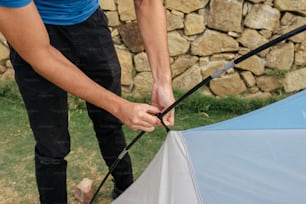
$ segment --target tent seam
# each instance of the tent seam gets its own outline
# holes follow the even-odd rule
[[[190,162],[191,160],[187,153],[185,156],[188,163],[188,167],[190,172],[192,182],[196,193],[196,197],[198,201],[198,203],[203,203],[203,199],[201,195],[199,187],[196,181],[195,175],[195,171],[191,162]],[[179,136],[178,138],[180,141],[182,145],[186,150],[186,152],[190,152],[188,150],[188,145],[186,145],[187,143],[186,144],[185,140],[180,131],[177,131]]]

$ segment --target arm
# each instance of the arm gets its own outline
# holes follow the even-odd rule
[[[50,45],[49,38],[47,32],[36,8],[33,2],[21,8],[12,8],[0,7],[0,30],[12,46],[33,68],[37,72],[48,80],[65,90],[88,101],[89,102],[108,111],[118,118],[130,128],[134,130],[139,129],[146,131],[153,131],[159,120],[153,115],[160,111],[158,108],[145,104],[139,104],[130,102],[114,94],[100,86],[90,79],[84,74],[73,64],[60,53],[60,52]]]
[[[152,104],[160,108],[160,109],[164,109],[170,106],[174,102],[174,98],[172,90],[172,82],[170,64],[168,48],[168,44],[166,24],[166,18],[162,0],[135,0],[135,7],[137,19],[140,30],[143,40],[144,44],[149,60],[154,82],[152,92]],[[168,114],[164,117],[164,121],[166,125],[174,125],[174,110]]]

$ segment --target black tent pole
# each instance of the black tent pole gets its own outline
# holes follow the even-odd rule
[[[268,42],[260,46],[244,55],[243,55],[236,59],[227,63],[222,69],[218,70],[212,74],[196,85],[182,96],[178,99],[171,105],[161,113],[157,114],[157,117],[162,121],[163,116],[165,115],[173,109],[180,103],[189,96],[197,90],[203,86],[208,84],[211,80],[219,76],[235,66],[237,64],[262,51],[270,47],[275,45],[280,42],[300,33],[306,30],[306,24],[304,25],[299,27]],[[142,131],[124,148],[115,161],[109,169],[108,173],[107,173],[97,189],[90,202],[90,204],[93,202],[98,193],[110,174],[111,174],[123,157],[127,154],[129,149],[146,133]]]
[[[275,45],[280,42],[306,30],[306,24],[293,30],[283,35],[279,36],[279,37],[260,46],[244,55],[243,55],[236,59],[227,63],[222,69],[218,70],[198,84],[191,89],[185,94],[178,99],[171,105],[165,110],[160,114],[163,116],[169,112],[179,104],[180,102],[193,93],[201,87],[207,84],[213,79],[219,76],[235,66],[237,64],[260,52],[270,47]]]

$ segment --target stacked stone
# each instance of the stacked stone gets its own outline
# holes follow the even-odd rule
[[[306,0],[163,0],[166,8],[168,32],[168,39],[174,88],[188,90],[218,69],[222,68],[224,64],[277,37],[293,29],[306,24]],[[303,32],[238,64],[222,76],[211,81],[209,85],[200,90],[206,94],[222,97],[230,94],[241,95],[248,97],[265,97],[282,90],[288,93],[292,93],[306,88],[306,32]],[[148,60],[144,48],[137,25],[133,0],[100,0],[101,7],[105,12],[109,20],[109,25],[122,68],[122,86],[125,93],[138,96],[150,93],[152,82]],[[7,57],[7,47],[3,42],[0,46],[0,72],[8,70],[6,65],[10,66]]]
[[[12,80],[13,78],[14,73],[12,67],[11,63],[9,59],[9,51],[8,44],[6,40],[0,32],[0,80]]]
[[[247,1],[237,0],[165,0],[164,3],[167,10],[168,38],[174,87],[179,89],[188,90],[218,69],[222,68],[224,64],[277,37],[293,29],[306,23],[306,0],[251,0]],[[306,88],[306,32],[294,37],[258,54],[241,63],[218,79],[214,79],[208,86],[203,88],[203,93],[222,97],[231,94],[243,95],[249,97],[265,97],[281,90],[290,93]],[[103,0],[101,4],[109,19],[117,49],[123,70],[122,82],[125,91],[137,96],[149,93],[152,83],[148,60],[143,47],[135,20],[133,0]],[[105,5],[112,5],[111,7]]]

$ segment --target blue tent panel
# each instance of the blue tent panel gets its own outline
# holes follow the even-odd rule
[[[285,99],[249,113],[235,118],[211,125],[182,131],[170,131],[160,150],[142,175],[120,197],[115,200],[114,204],[195,204],[306,204],[306,90]]]
[[[306,90],[303,91],[288,97],[287,98],[257,110],[229,120],[211,125],[193,129],[189,131],[200,131],[204,129],[219,130],[231,130],[238,129],[242,130],[251,129],[306,129]]]
[[[306,95],[306,91],[302,91],[285,99],[244,115],[222,122],[207,126],[181,131],[185,142],[191,164],[194,170],[195,178],[198,184],[201,194],[202,199],[207,203],[216,204],[222,203],[231,204],[255,204],[262,203],[271,204],[306,203]]]
[[[190,163],[193,169],[195,177],[195,181],[199,188],[201,199],[205,204],[277,204],[306,203],[306,129],[288,130],[281,130],[219,130],[215,131],[209,130],[182,132],[188,152]]]

